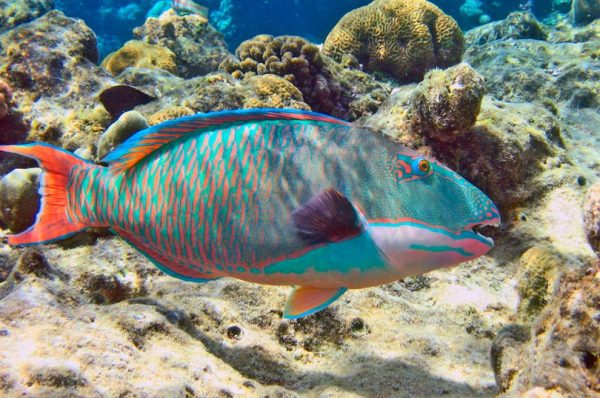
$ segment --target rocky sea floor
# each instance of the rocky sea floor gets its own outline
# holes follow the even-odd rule
[[[303,63],[280,56],[281,73],[261,74],[261,60],[248,61],[243,45],[233,56],[212,26],[168,13],[135,30],[134,38],[161,48],[131,50],[136,53],[100,63],[93,33],[82,23],[56,11],[0,34],[0,108],[0,142],[4,144],[43,139],[96,161],[129,135],[151,124],[186,114],[225,109],[274,106],[317,110],[354,120],[437,157],[490,195],[502,211],[503,224],[491,233],[497,246],[486,256],[449,270],[441,270],[378,287],[348,292],[329,309],[297,321],[282,320],[282,309],[290,289],[251,284],[227,278],[203,284],[185,283],[163,274],[123,241],[99,229],[78,235],[62,243],[32,248],[0,247],[0,395],[5,396],[50,397],[434,397],[489,397],[496,396],[561,397],[599,396],[600,392],[600,224],[600,20],[575,28],[566,19],[555,27],[543,26],[527,13],[512,13],[507,19],[466,32],[463,64],[427,74],[422,82],[405,84],[359,69],[353,60],[339,65],[302,40],[263,37],[246,45],[275,49],[285,48]],[[22,159],[1,155],[0,206],[6,233],[25,228],[35,215],[35,173],[10,170],[36,166]]]

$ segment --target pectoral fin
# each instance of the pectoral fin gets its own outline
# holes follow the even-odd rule
[[[287,319],[297,319],[317,312],[324,309],[340,297],[347,289],[345,288],[318,288],[307,286],[302,286],[294,289],[289,297],[285,307],[283,317]]]
[[[333,189],[328,189],[318,193],[291,214],[291,219],[298,237],[310,245],[336,242],[356,236],[361,233],[362,229],[359,215],[350,200],[339,192]]]

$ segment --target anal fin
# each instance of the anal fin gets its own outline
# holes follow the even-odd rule
[[[295,288],[288,298],[284,311],[283,317],[287,319],[296,319],[310,315],[326,308],[341,296],[348,288],[319,288],[307,286],[301,286],[296,288]]]

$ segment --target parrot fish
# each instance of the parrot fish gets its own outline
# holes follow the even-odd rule
[[[199,5],[194,2],[190,0],[171,0],[171,8],[179,14],[198,14],[208,20],[208,8],[204,6]]]
[[[397,143],[381,133],[326,115],[300,110],[277,109],[250,109],[199,114],[168,121],[136,133],[103,159],[106,165],[95,164],[46,143],[0,146],[0,150],[36,159],[42,169],[40,184],[41,205],[35,223],[25,232],[7,236],[10,245],[44,244],[62,239],[89,227],[107,227],[138,250],[165,273],[185,281],[206,282],[225,276],[255,283],[293,286],[282,316],[293,320],[325,309],[348,289],[367,288],[474,259],[490,251],[494,241],[476,231],[481,226],[500,225],[500,213],[492,201],[480,190],[441,163]]]

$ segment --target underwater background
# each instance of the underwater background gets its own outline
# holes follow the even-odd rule
[[[96,164],[134,133],[169,120],[198,113],[237,109],[284,108],[321,112],[379,132],[450,167],[487,194],[500,209],[502,225],[484,231],[496,244],[488,254],[450,269],[438,270],[377,287],[349,291],[330,308],[299,320],[284,320],[281,313],[290,287],[257,285],[226,277],[203,284],[187,283],[162,273],[132,247],[106,229],[92,228],[55,244],[23,248],[0,242],[0,396],[53,397],[513,397],[600,397],[600,47],[600,0],[373,0],[230,0],[197,2],[208,9],[207,17],[166,1],[0,0],[0,145],[38,141],[56,145]],[[41,171],[31,159],[0,153],[0,225],[3,235],[24,231],[34,223],[40,201],[38,190]]]

